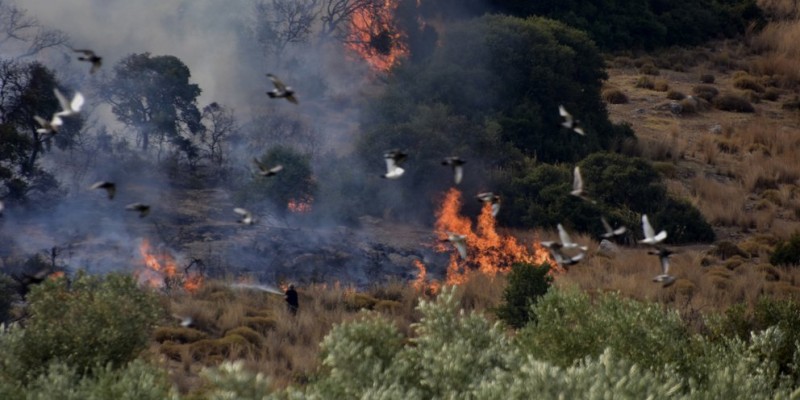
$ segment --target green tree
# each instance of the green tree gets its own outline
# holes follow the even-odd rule
[[[196,100],[202,91],[197,84],[190,83],[191,74],[189,68],[175,56],[152,56],[148,53],[130,55],[119,62],[114,68],[114,77],[103,85],[103,95],[112,106],[112,111],[120,122],[136,130],[139,134],[141,149],[148,150],[152,139],[162,142],[167,141],[190,159],[197,157],[197,150],[190,140],[190,136],[202,131],[201,114],[197,107]]]
[[[509,325],[517,329],[521,328],[531,321],[536,322],[536,316],[532,311],[532,307],[548,290],[552,282],[552,277],[547,275],[551,267],[547,263],[537,266],[525,263],[514,263],[508,277],[508,282],[503,295],[504,301],[496,311],[498,317]]]
[[[317,185],[312,175],[309,157],[287,147],[278,146],[271,149],[259,158],[259,162],[263,165],[271,167],[282,164],[283,169],[275,175],[270,177],[263,177],[255,173],[252,180],[244,185],[237,195],[238,201],[256,207],[266,199],[276,210],[285,211],[290,201],[306,201],[313,200]]]

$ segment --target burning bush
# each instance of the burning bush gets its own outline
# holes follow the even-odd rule
[[[34,288],[29,296],[29,319],[19,341],[12,350],[21,366],[32,376],[45,370],[51,361],[57,360],[82,372],[108,365],[119,367],[132,360],[146,345],[155,322],[163,312],[159,302],[155,295],[139,288],[135,279],[128,275],[112,274],[103,277],[78,274],[70,286],[65,279],[46,281]]]

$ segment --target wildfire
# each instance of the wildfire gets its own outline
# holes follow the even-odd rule
[[[170,288],[181,286],[187,291],[194,292],[200,288],[203,282],[203,277],[199,274],[178,274],[177,269],[177,264],[173,256],[166,250],[158,251],[153,249],[147,239],[142,239],[139,248],[140,254],[144,263],[145,268],[136,272],[139,282],[154,288]]]
[[[294,199],[290,199],[287,205],[288,210],[293,213],[307,213],[311,211],[313,201],[313,197],[309,197],[302,199],[298,200]]]
[[[408,48],[404,41],[406,36],[394,26],[394,14],[398,6],[397,0],[385,0],[382,6],[360,8],[354,12],[351,22],[350,28],[346,43],[349,48],[361,56],[376,71],[387,71],[401,58],[406,56],[409,52]]]
[[[472,231],[472,223],[469,218],[460,215],[461,204],[461,192],[453,187],[448,191],[442,204],[436,215],[435,230],[440,239],[446,239],[449,232],[465,235],[469,256],[466,261],[462,260],[447,242],[441,242],[435,246],[437,250],[443,252],[447,251],[452,252],[447,270],[446,283],[450,285],[460,284],[466,281],[471,271],[476,270],[489,276],[494,276],[498,273],[507,272],[513,263],[518,262],[537,264],[548,262],[553,269],[558,268],[548,251],[538,243],[534,243],[529,247],[518,243],[513,236],[500,234],[496,231],[494,218],[491,213],[491,208],[490,204],[485,204],[478,219],[476,231]]]

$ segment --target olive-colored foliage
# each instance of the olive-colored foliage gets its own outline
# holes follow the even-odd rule
[[[503,294],[504,302],[497,308],[496,313],[498,317],[512,327],[519,329],[532,321],[536,322],[536,317],[531,308],[548,290],[552,282],[552,277],[548,275],[550,267],[547,263],[538,266],[525,263],[514,263],[508,276],[508,283]]]
[[[665,310],[658,305],[626,299],[617,294],[603,294],[593,302],[586,293],[572,289],[548,292],[533,308],[538,320],[522,329],[519,334],[519,343],[522,349],[540,360],[544,360],[563,366],[568,366],[587,356],[598,356],[608,347],[623,358],[647,368],[660,368],[668,364],[688,367],[688,355],[686,350],[690,336],[688,331],[677,312]]]
[[[128,275],[112,274],[102,277],[78,274],[70,284],[64,279],[48,280],[33,288],[28,296],[30,316],[19,340],[10,350],[29,377],[42,372],[51,361],[63,362],[81,373],[104,365],[121,366],[135,358],[148,342],[151,330],[164,311],[155,295],[139,288],[135,279]]]
[[[8,322],[11,311],[11,307],[15,299],[14,293],[15,291],[15,283],[11,277],[0,272],[0,324]]]
[[[651,0],[647,1],[627,0],[608,2],[600,2],[580,0],[564,0],[525,2],[509,0],[492,0],[496,10],[518,16],[539,15],[555,19],[587,32],[601,48],[612,50],[639,48],[650,49],[663,46],[696,44],[721,36],[731,37],[743,33],[750,23],[761,21],[761,12],[755,0]]]
[[[770,256],[769,260],[772,265],[795,265],[800,264],[800,232],[793,233],[788,240],[783,240],[778,243]]]
[[[277,146],[269,150],[259,158],[259,162],[268,168],[280,165],[284,168],[274,176],[266,177],[254,173],[253,178],[240,189],[236,195],[238,202],[254,208],[250,211],[262,209],[265,201],[271,204],[274,209],[281,212],[286,211],[289,200],[300,201],[306,201],[313,198],[318,184],[313,179],[310,164],[310,157],[302,154],[289,147]],[[258,167],[252,166],[256,172]]]
[[[746,99],[744,97],[732,94],[724,94],[714,98],[712,102],[715,108],[726,111],[745,113],[750,113],[755,112],[755,110],[751,103]]]

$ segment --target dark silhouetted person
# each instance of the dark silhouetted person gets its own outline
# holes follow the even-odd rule
[[[298,299],[298,295],[293,284],[290,284],[288,288],[285,293],[285,299],[287,303],[289,311],[294,315],[296,315],[299,305]]]

